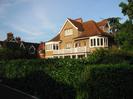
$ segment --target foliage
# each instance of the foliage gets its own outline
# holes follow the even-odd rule
[[[125,63],[121,64],[117,64],[113,65],[112,64],[104,65],[105,64],[98,65],[88,66],[83,70],[85,70],[82,75],[83,81],[81,85],[81,90],[85,90],[83,91],[87,93],[86,94],[84,97],[86,99],[129,99],[133,98],[133,84],[132,86],[133,80],[133,65],[129,65]]]
[[[117,33],[120,29],[120,24],[121,26],[120,19],[122,18],[118,17],[114,17],[112,18],[108,18],[110,26],[111,26],[111,31],[113,34]]]
[[[133,0],[128,0],[128,3],[121,2],[119,5],[122,9],[122,12],[123,14],[128,16],[130,20],[132,20],[133,22]]]
[[[99,49],[97,50],[93,53],[92,53],[88,56],[87,61],[89,64],[114,64],[124,62],[131,63],[132,64],[133,57],[133,53],[132,52],[122,51],[124,50],[112,49]]]
[[[132,90],[133,87],[128,88],[128,86],[124,85],[126,83],[122,83],[122,85],[120,83],[122,79],[124,82],[128,81],[128,83],[131,83],[130,79],[125,79],[125,76],[129,73],[130,78],[131,77],[132,69],[129,67],[132,66],[132,62],[133,58],[131,53],[121,52],[123,51],[117,51],[105,50],[101,49],[92,54],[86,59],[60,59],[54,58],[56,59],[34,60],[36,59],[28,60],[22,60],[0,61],[0,78],[2,79],[2,83],[21,90],[25,92],[36,96],[42,99],[46,98],[49,99],[96,99],[94,96],[95,92],[101,99],[107,99],[107,98],[105,94],[102,93],[109,89],[109,93],[106,94],[110,95],[111,92],[113,97],[120,95],[118,92],[117,86],[115,92],[115,85],[112,84],[120,84],[120,85],[119,86],[124,86],[124,88],[120,89],[121,93],[126,96],[129,95]],[[125,94],[123,94],[123,89],[124,91],[126,87],[128,89],[129,89]],[[104,75],[105,77],[107,72],[107,77],[109,78],[104,80]],[[124,77],[123,72],[125,73],[125,70],[127,74],[126,73]],[[119,78],[117,75],[120,75],[120,80]],[[122,72],[116,72],[120,70]],[[103,90],[101,90],[97,88],[101,88]],[[113,80],[114,83],[110,82]],[[120,98],[116,97],[118,98],[116,99],[122,99]],[[108,99],[112,99],[113,98],[108,98]],[[117,77],[115,80],[115,76]],[[102,84],[102,83],[106,85],[102,85]],[[114,86],[113,88],[110,86]],[[115,54],[115,56],[112,55]],[[129,92],[129,94],[126,93]],[[106,82],[109,81],[108,83]],[[99,82],[101,83],[96,83]],[[95,86],[92,85],[94,84]]]
[[[128,50],[133,50],[133,45],[132,47],[133,43],[133,26],[132,22],[128,21],[126,21],[126,22],[122,24],[118,33],[116,34],[115,39],[118,44],[119,45],[121,49]]]
[[[11,49],[7,48],[0,48],[0,60],[7,60],[20,59],[28,59],[37,57],[34,55],[30,55],[25,49],[17,48],[9,48]]]

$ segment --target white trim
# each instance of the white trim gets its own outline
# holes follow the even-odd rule
[[[53,41],[51,42],[44,43],[46,44],[44,45],[55,44],[59,44],[60,41],[54,41],[56,42]]]
[[[23,43],[23,41],[20,45],[20,49],[22,46],[25,50],[25,47]]]
[[[106,37],[92,36],[94,37],[90,37],[89,42],[89,47],[92,48],[97,48],[104,47],[108,47],[108,38]],[[99,37],[99,44],[98,46],[97,40]],[[93,40],[95,40],[95,46],[93,41]],[[93,46],[91,45],[93,42]],[[102,40],[102,45],[101,43]],[[91,41],[92,39],[92,43]]]
[[[32,44],[29,49],[29,53],[31,54],[35,54],[36,50],[36,49]],[[33,47],[34,51],[35,52],[30,52],[30,51]]]
[[[89,39],[91,37],[87,36],[89,37],[86,37],[74,38],[75,42],[76,41],[84,39]]]

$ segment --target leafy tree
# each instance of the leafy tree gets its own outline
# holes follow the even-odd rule
[[[128,16],[131,21],[133,21],[133,0],[128,0],[128,3],[121,2],[119,5],[122,9],[122,12],[123,14]]]
[[[129,18],[129,20],[128,20],[122,24],[120,25],[120,29],[116,35],[115,34],[115,39],[120,48],[124,49],[125,50],[133,50],[133,45],[132,47],[133,43],[133,0],[128,0],[128,3],[125,3],[121,2],[119,6],[122,8],[122,12],[123,14],[128,16]]]
[[[120,24],[121,26],[120,22],[121,18],[119,17],[114,17],[112,18],[108,18],[108,19],[110,22],[111,30],[113,34],[117,33],[120,29]]]
[[[131,21],[126,21],[126,22],[122,24],[120,30],[116,35],[115,39],[117,42],[120,48],[124,49],[125,50],[133,50],[133,45],[132,47],[133,43],[133,25]]]

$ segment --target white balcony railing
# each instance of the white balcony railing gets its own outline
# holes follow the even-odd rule
[[[75,53],[87,52],[87,48],[85,47],[78,47],[76,48],[64,49],[55,50],[54,49],[53,54],[65,54],[72,53],[70,54]]]

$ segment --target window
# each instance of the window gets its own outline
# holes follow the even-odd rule
[[[58,50],[58,44],[49,44],[47,45],[46,46],[46,50]]]
[[[103,44],[103,38],[101,38],[101,47]]]
[[[90,47],[107,47],[108,45],[108,38],[106,37],[93,37],[91,38],[90,39]]]
[[[71,43],[66,43],[66,49],[70,49],[72,47]]]
[[[65,31],[64,35],[67,36],[72,35],[73,34],[73,30],[72,29],[69,29],[65,30]]]
[[[75,45],[75,47],[80,47],[80,42],[76,42]]]
[[[97,38],[97,44],[99,47],[99,38]]]
[[[96,40],[94,39],[93,38],[94,42],[94,46],[96,46]]]

